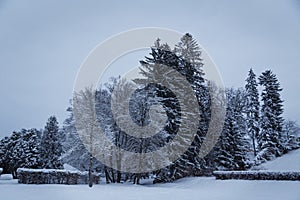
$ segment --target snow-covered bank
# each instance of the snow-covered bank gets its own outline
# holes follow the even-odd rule
[[[300,149],[298,149],[290,152],[283,156],[275,159],[276,160],[270,161],[265,163],[260,166],[261,169],[271,170],[282,171],[300,171]],[[299,198],[300,200],[300,197]]]
[[[158,200],[170,199],[175,200],[192,200],[203,199],[207,200],[211,199],[216,200],[233,200],[237,199],[250,200],[279,200],[284,199],[295,200],[299,200],[300,194],[300,182],[298,181],[293,182],[287,181],[253,181],[231,180],[222,181],[211,178],[201,178],[185,178],[173,183],[152,185],[140,185],[138,186],[130,184],[107,184],[95,185],[92,189],[85,185],[31,185],[9,184],[14,182],[6,182],[0,181],[0,193],[1,199],[13,200],[17,199],[28,200],[61,200],[83,200],[96,200],[103,199],[107,200],[114,199],[130,200],[134,199],[153,200],[153,199]]]
[[[3,180],[12,180],[13,178],[11,174],[2,174],[0,177],[0,181]]]
[[[289,180],[300,181],[300,149],[289,152],[283,156],[270,161],[258,166],[253,167],[252,171],[215,171],[214,174],[217,179],[223,179],[221,180],[229,179],[233,179],[256,180]]]

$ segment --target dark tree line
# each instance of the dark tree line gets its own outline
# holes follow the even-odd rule
[[[60,159],[62,152],[61,138],[59,134],[58,123],[55,117],[53,116],[49,118],[44,130],[30,129],[29,130],[23,129],[18,132],[13,132],[11,136],[3,138],[0,142],[0,167],[3,168],[3,173],[11,173],[15,179],[17,177],[17,169],[21,168],[44,169],[42,168],[51,169],[62,169],[62,163]]]

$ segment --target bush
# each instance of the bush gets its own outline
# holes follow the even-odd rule
[[[2,167],[1,169],[0,167],[0,176],[3,171]]]
[[[225,180],[228,179],[233,179],[252,180],[284,180],[295,181],[300,180],[300,172],[290,172],[262,171],[214,171],[213,174],[216,178],[217,179]]]
[[[18,174],[18,182],[24,184],[66,184],[70,185],[79,184],[88,184],[89,180],[88,176],[88,172],[72,171],[68,170],[46,169],[32,169],[20,168],[17,170]],[[100,174],[93,173],[92,175],[93,183],[95,184],[99,184],[100,180]]]

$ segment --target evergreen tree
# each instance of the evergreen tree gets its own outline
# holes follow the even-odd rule
[[[246,127],[245,120],[243,114],[245,110],[245,93],[241,90],[236,90],[230,89],[232,90],[227,90],[227,109],[225,122],[222,134],[221,135],[219,144],[217,144],[217,151],[215,160],[217,165],[223,168],[233,170],[243,170],[248,167],[249,161],[247,155],[247,151],[249,144],[245,136],[246,134]]]
[[[259,110],[260,106],[259,101],[259,95],[257,87],[258,85],[256,80],[256,76],[251,67],[247,78],[246,81],[247,82],[245,86],[247,99],[246,100],[246,105],[247,123],[248,133],[252,141],[252,146],[253,148],[254,158],[257,154],[257,140],[259,136]]]
[[[23,153],[22,157],[23,161],[22,165],[20,165],[20,167],[37,169],[41,167],[40,164],[39,156],[40,156],[39,152],[40,138],[40,133],[38,130],[34,129],[29,129],[31,130],[26,130],[26,131],[23,135],[23,143],[22,145]]]
[[[203,67],[203,64],[201,56],[201,51],[199,46],[197,42],[192,36],[191,34],[187,33],[180,39],[180,41],[175,47],[174,52],[178,55],[182,57],[186,62],[188,62],[198,70],[198,72],[200,72],[202,76],[204,75],[202,67]]]
[[[10,140],[7,147],[9,153],[7,157],[8,161],[9,170],[10,172],[13,176],[13,178],[17,178],[17,169],[20,165],[22,162],[22,158],[23,150],[21,145],[22,143],[22,133],[20,132],[13,132],[10,138]],[[22,132],[24,131],[23,129]]]
[[[263,86],[263,90],[261,95],[263,103],[261,109],[261,131],[259,141],[259,146],[261,150],[257,158],[258,161],[268,160],[275,156],[280,156],[283,152],[283,147],[281,142],[282,136],[283,120],[282,116],[283,110],[283,102],[281,98],[280,93],[282,90],[275,74],[270,70],[265,70],[259,78],[259,84]]]
[[[178,57],[183,59],[183,65],[178,65],[180,67],[176,69],[184,75],[191,85],[196,95],[198,101],[200,114],[200,118],[198,130],[190,149],[182,156],[186,161],[178,161],[180,168],[185,168],[186,174],[195,174],[200,173],[205,166],[204,160],[201,158],[199,158],[199,153],[202,142],[204,137],[207,132],[210,119],[211,110],[210,109],[210,95],[208,89],[207,84],[204,78],[203,65],[201,54],[201,50],[196,40],[192,36],[190,33],[186,33],[175,47],[174,52]]]
[[[8,164],[9,160],[8,161],[9,154],[10,152],[8,150],[10,139],[9,137],[5,137],[1,140],[0,141],[0,168],[3,168],[3,173],[10,173],[9,166],[9,162]]]
[[[146,57],[146,61],[141,61],[142,66],[141,73],[146,79],[150,80],[155,79],[154,74],[159,74],[164,79],[169,79],[167,74],[156,73],[162,65],[170,67],[178,72],[186,78],[196,95],[198,101],[201,121],[197,122],[193,122],[198,124],[198,130],[191,146],[173,165],[169,166],[169,170],[161,170],[161,177],[159,181],[166,181],[175,179],[194,174],[202,168],[203,160],[199,158],[199,150],[204,137],[207,131],[210,118],[210,101],[207,86],[203,77],[204,73],[202,68],[203,66],[200,48],[190,34],[185,34],[181,39],[181,40],[173,51],[166,45],[161,45],[158,40],[152,48],[150,53],[151,57]],[[168,119],[166,130],[169,135],[168,140],[172,139],[177,132],[180,125],[180,107],[177,99],[173,92],[164,87],[156,86],[156,95],[164,100],[162,102],[166,111]],[[187,91],[181,91],[183,95]],[[167,172],[167,175],[162,173]],[[187,132],[191,132],[188,129]]]
[[[62,166],[61,158],[60,158],[62,154],[62,146],[59,135],[59,129],[57,120],[55,116],[51,116],[48,120],[48,121],[45,127],[41,140],[40,152],[41,154],[41,162],[42,168],[51,169],[60,169],[64,166]]]
[[[35,129],[25,130],[27,129],[23,129],[19,132],[13,132],[10,137],[6,137],[0,141],[0,167],[3,167],[5,173],[11,173],[15,179],[17,176],[17,168],[40,168],[39,161],[39,153],[38,149],[40,141],[40,132]]]

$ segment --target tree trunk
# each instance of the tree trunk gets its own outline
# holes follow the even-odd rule
[[[119,171],[117,171],[117,183],[120,183],[121,181],[121,172]]]
[[[90,168],[89,171],[89,187],[92,187],[93,185],[93,176]]]
[[[108,185],[111,181],[112,183],[112,180],[108,171],[107,167],[105,166],[104,165],[104,169],[106,180],[106,182]]]
[[[256,149],[255,140],[253,136],[252,138],[253,148],[254,152],[254,156],[255,158],[257,154]]]

